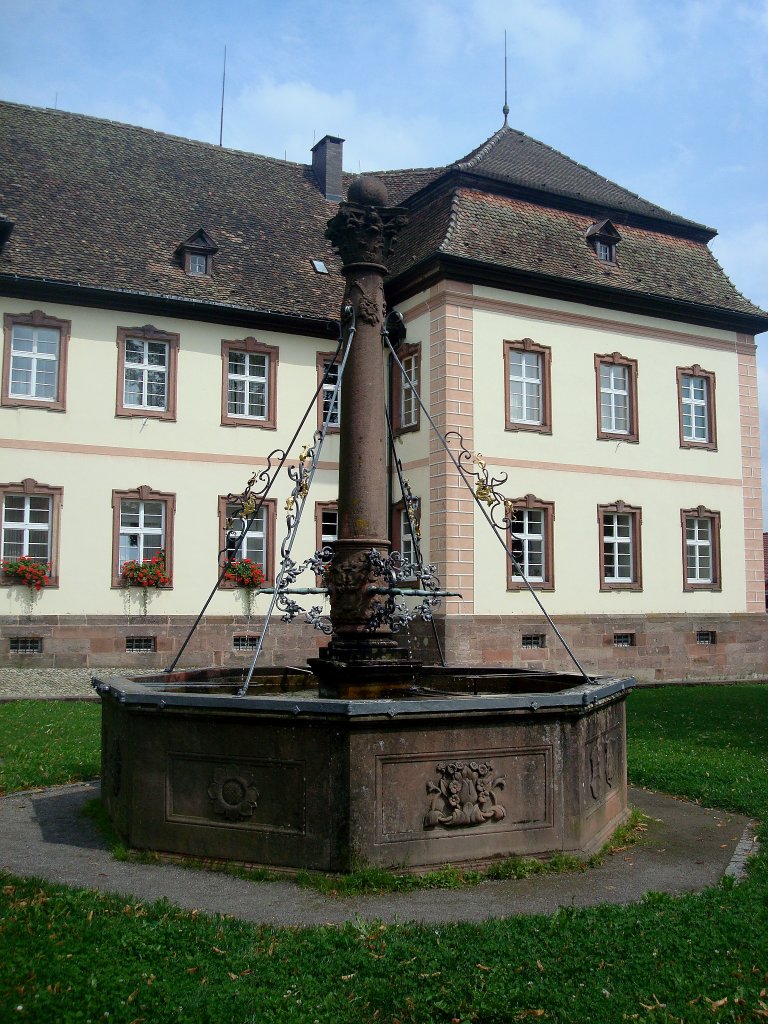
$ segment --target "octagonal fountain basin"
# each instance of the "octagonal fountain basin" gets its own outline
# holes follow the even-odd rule
[[[363,864],[418,870],[436,865],[476,863],[512,855],[544,856],[563,851],[588,857],[627,816],[625,700],[635,680],[483,667],[426,667],[419,669],[414,687],[393,698],[343,700],[318,697],[317,681],[307,668],[257,669],[246,697],[237,697],[243,670],[209,669],[136,677],[95,678],[93,683],[102,700],[102,799],[116,830],[131,847],[279,867],[344,872]]]

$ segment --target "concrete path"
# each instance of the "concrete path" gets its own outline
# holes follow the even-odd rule
[[[80,813],[84,803],[100,793],[97,782],[16,794],[0,799],[0,868],[14,874],[122,894],[143,902],[166,897],[179,907],[229,915],[258,924],[300,926],[344,923],[357,917],[389,923],[412,921],[432,924],[456,921],[477,921],[520,914],[552,913],[560,907],[637,902],[649,891],[678,894],[716,884],[725,872],[741,875],[745,858],[754,847],[754,824],[742,816],[706,809],[682,800],[633,788],[629,800],[652,818],[643,842],[609,857],[601,868],[514,881],[488,882],[458,890],[428,890],[382,896],[334,899],[286,882],[251,882],[212,872],[184,869],[174,865],[145,865],[113,861],[95,825]]]

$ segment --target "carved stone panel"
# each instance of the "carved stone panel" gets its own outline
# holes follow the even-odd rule
[[[610,792],[615,788],[619,781],[619,768],[621,753],[621,730],[617,727],[595,737],[587,742],[585,750],[586,760],[586,777],[588,781],[588,801],[598,805],[603,803]]]
[[[221,827],[303,834],[306,827],[306,784],[304,763],[297,761],[215,757],[208,755],[169,753],[166,780],[166,820],[188,824],[217,825]]]
[[[377,842],[400,842],[411,839],[430,840],[464,834],[515,831],[521,829],[553,827],[551,782],[552,775],[552,747],[544,747],[444,753],[377,757],[377,801],[378,805]]]

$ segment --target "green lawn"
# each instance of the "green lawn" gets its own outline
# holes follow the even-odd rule
[[[561,911],[553,917],[517,918],[483,924],[422,927],[356,923],[343,928],[273,929],[178,911],[166,904],[146,904],[5,877],[0,905],[0,1020],[150,1024],[169,1022],[316,1022],[410,1024],[497,1024],[514,1021],[584,1022],[755,1021],[768,1017],[768,856],[756,857],[749,880],[678,898],[655,896],[636,906]],[[629,697],[629,760],[631,780],[768,820],[768,761],[763,750],[768,729],[768,686],[642,690]],[[83,729],[82,765],[96,755],[92,737]],[[0,756],[7,758],[4,732],[0,732]],[[12,706],[0,707],[0,723]]]
[[[100,704],[92,702],[17,701],[0,704],[0,794],[33,787],[42,787],[93,778],[100,774]]]

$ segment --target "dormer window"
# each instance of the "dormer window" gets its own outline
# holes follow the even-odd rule
[[[212,277],[213,265],[213,257],[219,249],[204,229],[201,228],[177,247],[176,253],[186,274],[190,276],[201,277]]]
[[[604,262],[615,262],[615,245],[601,241],[597,241],[595,244],[595,250],[599,259]]]
[[[15,225],[13,221],[0,213],[0,253],[9,238]]]
[[[586,233],[587,242],[593,249],[598,259],[602,262],[612,264],[616,263],[616,253],[617,245],[621,240],[621,236],[609,219],[590,225]]]
[[[188,253],[188,260],[187,273],[191,276],[197,276],[209,274],[208,265],[208,258],[204,254],[194,253]]]

